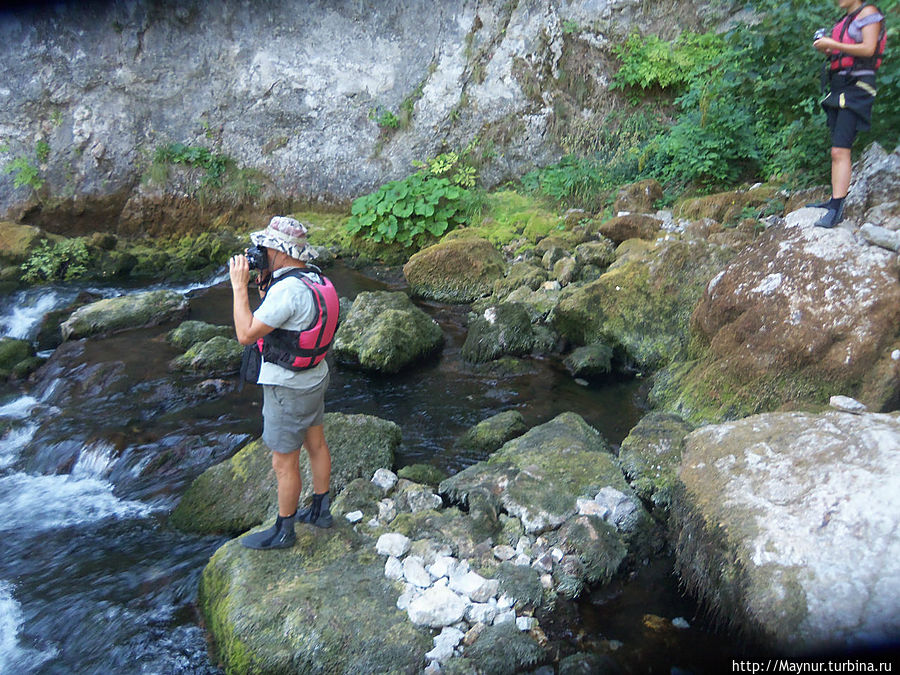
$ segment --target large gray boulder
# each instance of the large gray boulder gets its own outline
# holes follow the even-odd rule
[[[186,315],[189,306],[187,298],[180,293],[167,290],[157,290],[104,299],[79,308],[61,325],[61,332],[64,340],[107,334],[135,328],[151,326],[175,320]]]
[[[535,337],[530,317],[525,308],[518,303],[507,302],[488,307],[470,323],[466,339],[460,354],[465,360],[476,363],[481,363],[497,359],[504,355],[524,356],[530,353],[535,344]]]
[[[443,334],[438,324],[423,311],[414,305],[407,295],[401,292],[376,291],[359,293],[337,332],[332,347],[332,352],[339,361],[371,371],[390,373],[395,373],[413,362],[426,358],[440,350],[443,344]]]
[[[680,473],[683,485],[672,511],[678,537],[676,546],[677,566],[683,580],[714,608],[763,643],[789,653],[862,648],[900,640],[900,540],[896,535],[900,521],[900,413],[856,415],[838,412],[821,413],[766,413],[734,422],[700,428],[687,436]]]

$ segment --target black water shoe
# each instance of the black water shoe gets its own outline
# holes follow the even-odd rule
[[[825,214],[818,220],[814,224],[815,226],[829,229],[834,227],[843,220],[843,199],[841,199],[837,205],[832,204],[828,206]]]
[[[321,528],[330,528],[333,524],[333,518],[330,512],[330,493],[326,491],[325,493],[318,494],[314,494],[311,504],[297,513],[297,522],[308,523]]]
[[[826,200],[822,202],[808,203],[803,206],[806,208],[828,208],[831,200]]]
[[[247,535],[240,539],[241,544],[247,548],[258,550],[280,549],[293,547],[296,539],[294,524],[297,513],[288,517],[278,516],[273,526],[263,531]]]

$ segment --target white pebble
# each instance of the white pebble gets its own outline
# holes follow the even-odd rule
[[[672,622],[673,626],[680,629],[686,629],[690,628],[690,623],[682,617],[676,617]]]
[[[391,555],[399,558],[406,554],[409,550],[411,543],[410,539],[401,533],[385,533],[380,536],[376,544],[376,550],[379,555]]]
[[[537,620],[533,617],[526,616],[522,616],[515,619],[517,628],[522,631],[528,631],[532,629],[537,624]]]
[[[357,510],[345,514],[345,518],[351,523],[358,523],[363,519],[364,515],[362,511]]]
[[[900,361],[900,349],[896,349],[898,350],[894,350],[891,354],[891,358],[895,361]]]
[[[390,470],[383,468],[379,468],[374,474],[371,480],[372,483],[386,491],[388,491],[394,487],[398,481],[398,476]]]

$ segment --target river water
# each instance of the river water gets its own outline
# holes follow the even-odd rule
[[[259,393],[252,385],[237,392],[234,377],[205,389],[197,378],[170,371],[168,364],[179,353],[164,341],[169,325],[58,346],[33,382],[21,387],[6,386],[0,399],[0,630],[0,673],[86,674],[91,673],[221,673],[208,657],[206,637],[194,608],[198,578],[209,557],[226,540],[185,534],[169,528],[165,520],[188,484],[207,467],[228,457],[261,432]],[[468,427],[493,414],[516,408],[534,426],[568,410],[578,413],[617,445],[640,418],[639,381],[577,384],[555,358],[534,359],[526,372],[512,376],[465,364],[458,355],[465,336],[465,308],[421,303],[444,329],[446,344],[441,356],[395,376],[373,376],[334,365],[326,406],[327,411],[371,414],[397,422],[404,432],[396,467],[424,461],[452,473],[482,458],[455,452],[452,443]],[[719,637],[700,627],[659,630],[646,614],[695,621],[696,607],[679,593],[665,558],[634,577],[572,608],[581,627],[571,630],[572,649],[620,649],[621,661],[631,672],[669,672],[672,667],[715,673],[726,652]],[[144,289],[65,287],[35,288],[0,299],[0,335],[35,340],[45,314],[68,306],[82,290],[103,297]],[[176,289],[189,297],[192,318],[229,325],[232,296],[224,273],[206,282]],[[361,290],[402,289],[401,281],[388,275],[365,276],[339,265],[328,271],[342,295],[352,298]]]

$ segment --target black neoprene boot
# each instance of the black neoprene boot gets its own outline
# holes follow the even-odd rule
[[[314,494],[311,504],[297,513],[297,521],[311,524],[317,527],[324,528],[330,528],[333,523],[333,518],[330,512],[330,494],[327,490],[325,493],[318,494]]]
[[[285,517],[279,515],[273,526],[263,531],[247,535],[240,539],[241,544],[245,547],[258,550],[289,548],[294,545],[296,537],[294,530],[294,525],[297,513],[291,516]]]
[[[844,198],[837,199],[833,198],[825,207],[827,209],[825,214],[819,220],[814,223],[815,226],[829,229],[834,227],[843,220]]]

